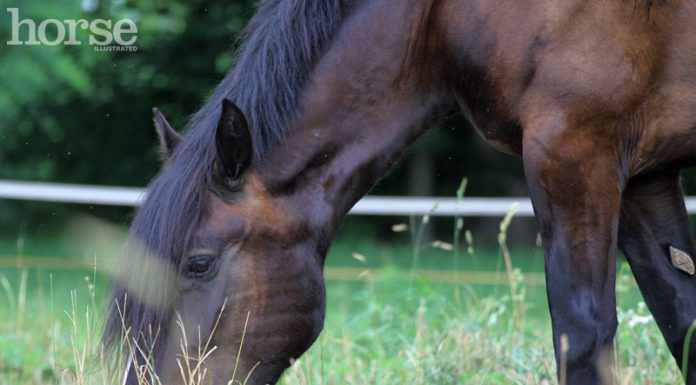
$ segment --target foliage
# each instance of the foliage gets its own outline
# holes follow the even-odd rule
[[[98,52],[86,43],[80,46],[0,46],[0,179],[9,179],[114,185],[144,186],[159,169],[158,145],[151,122],[151,108],[158,105],[176,128],[183,129],[189,116],[196,111],[233,63],[236,38],[254,11],[255,0],[220,2],[208,0],[177,1],[121,0],[10,0],[0,13],[0,39],[9,40],[11,20],[4,8],[19,7],[21,19],[30,18],[38,22],[47,19],[118,19],[126,17],[136,21],[138,28],[137,52]],[[418,144],[387,180],[378,187],[377,193],[419,193],[418,186],[432,186],[426,193],[449,195],[457,186],[462,175],[474,176],[471,191],[475,194],[492,194],[519,193],[522,175],[520,162],[494,152],[482,142],[460,117],[448,120]],[[68,211],[83,210],[123,221],[131,210],[0,201],[0,226],[16,229],[20,223],[34,229],[47,223],[60,227]],[[430,158],[427,168],[416,171],[413,164]],[[480,172],[483,160],[497,172]],[[400,182],[407,179],[413,180],[410,187]]]
[[[232,47],[237,33],[242,29],[251,10],[252,1],[218,2],[200,0],[190,1],[153,2],[144,0],[124,1],[22,1],[6,7],[19,7],[21,19],[30,18],[39,22],[45,19],[118,19],[127,17],[136,21],[138,28],[137,52],[98,52],[86,43],[79,46],[0,46],[0,165],[0,178],[114,185],[144,186],[160,167],[150,109],[158,105],[179,129],[184,127],[187,115],[192,114],[232,63]],[[0,223],[41,222],[49,216],[47,206],[0,202]],[[4,38],[10,35],[10,16],[3,8],[0,18],[0,35]],[[124,215],[122,209],[110,215]],[[68,209],[58,209],[59,216]]]

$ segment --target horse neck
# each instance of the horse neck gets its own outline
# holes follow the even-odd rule
[[[439,78],[443,72],[441,63],[432,60],[429,51],[437,49],[422,39],[430,35],[421,13],[430,9],[422,9],[403,2],[396,6],[390,1],[369,2],[344,24],[329,50],[317,64],[304,91],[301,107],[287,141],[272,152],[259,168],[262,178],[271,193],[278,199],[287,200],[286,206],[293,206],[320,239],[319,252],[324,252],[347,212],[391,167],[405,149],[426,131],[429,124],[446,110],[447,87]]]

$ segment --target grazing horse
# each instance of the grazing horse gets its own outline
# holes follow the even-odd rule
[[[231,378],[251,384],[274,384],[293,359],[304,353],[321,332],[325,311],[324,258],[345,214],[392,166],[403,151],[439,119],[461,111],[493,147],[521,156],[544,248],[548,295],[557,363],[562,362],[566,385],[608,383],[601,366],[609,361],[616,327],[615,278],[617,245],[623,249],[645,299],[677,363],[688,362],[685,381],[696,385],[696,353],[683,358],[685,336],[696,315],[696,283],[691,256],[696,254],[680,185],[680,169],[694,164],[696,154],[696,2],[675,0],[514,0],[309,0],[305,1],[263,1],[248,28],[235,66],[192,120],[185,136],[180,137],[157,110],[154,119],[162,140],[165,164],[132,224],[106,332],[106,343],[115,347],[124,333],[130,350],[126,383],[134,384],[147,365],[165,385],[189,383],[193,377],[210,384],[226,384]]]

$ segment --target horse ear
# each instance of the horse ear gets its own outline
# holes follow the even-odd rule
[[[176,132],[171,126],[165,117],[156,106],[153,110],[153,118],[156,130],[160,140],[162,155],[162,160],[165,161],[171,156],[176,148],[182,140],[181,135]]]
[[[230,188],[236,188],[244,173],[251,163],[252,157],[252,143],[247,121],[242,111],[230,100],[224,99],[222,103],[222,112],[216,130],[216,149],[217,173],[223,185]]]

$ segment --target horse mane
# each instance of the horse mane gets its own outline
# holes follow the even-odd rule
[[[246,115],[250,125],[255,156],[261,159],[268,149],[284,139],[298,103],[301,91],[316,60],[324,51],[341,21],[348,5],[345,0],[313,0],[309,1],[265,1],[261,3],[256,14],[251,20],[242,35],[244,42],[235,66],[215,90],[211,98],[194,117],[191,123],[191,128],[215,126],[222,101],[226,97],[235,102]]]
[[[352,2],[348,0],[326,0],[282,1],[264,0],[242,35],[244,40],[234,66],[216,88],[209,99],[190,121],[187,135],[161,172],[150,185],[147,197],[134,219],[130,230],[129,239],[140,245],[147,255],[160,261],[173,272],[178,272],[195,230],[206,211],[207,194],[211,179],[210,170],[215,154],[214,136],[223,98],[233,100],[246,114],[252,138],[255,161],[259,161],[272,146],[280,144],[286,136],[303,88],[317,60],[327,48]],[[145,357],[156,354],[166,337],[169,314],[167,299],[156,303],[139,299],[127,285],[117,279],[114,286],[112,303],[104,334],[104,343],[112,352],[119,346],[126,330],[131,343],[136,341]],[[142,269],[146,266],[159,266],[142,260],[149,257],[140,256],[136,266],[123,254],[119,263],[131,269]],[[163,272],[147,271],[138,275],[153,277]],[[162,282],[158,282],[154,291],[163,291]],[[134,249],[126,245],[124,253],[133,253]],[[134,381],[132,372],[127,383]]]

